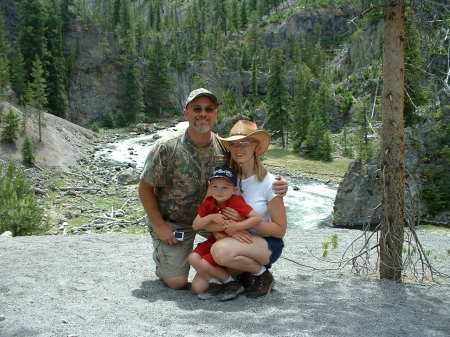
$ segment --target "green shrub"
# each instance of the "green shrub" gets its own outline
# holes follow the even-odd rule
[[[33,165],[35,159],[33,151],[33,145],[29,137],[27,136],[26,135],[22,148],[22,160],[24,165],[31,166]]]
[[[106,128],[110,129],[114,128],[115,124],[114,118],[114,114],[110,111],[109,111],[105,113],[104,113],[103,117],[102,126]]]
[[[13,236],[24,235],[29,235],[43,231],[42,222],[42,216],[43,212],[37,203],[34,193],[30,189],[31,183],[26,177],[23,171],[10,162],[7,168],[0,167],[0,233],[7,231],[11,231]]]
[[[95,123],[94,123],[90,125],[89,128],[92,131],[96,133],[98,133],[100,129],[99,130],[99,126]]]
[[[19,129],[19,118],[12,110],[8,110],[10,111],[3,117],[3,123],[4,125],[1,134],[1,140],[7,143],[13,143],[17,138],[17,133]]]

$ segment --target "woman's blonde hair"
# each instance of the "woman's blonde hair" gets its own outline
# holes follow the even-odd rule
[[[256,153],[256,151],[254,151],[254,172],[259,182],[262,182],[267,174],[267,171],[263,164],[261,159]],[[239,176],[241,176],[241,171],[240,166],[230,157],[230,167],[234,169],[235,171],[239,173]],[[258,143],[257,139],[250,138],[251,141]]]

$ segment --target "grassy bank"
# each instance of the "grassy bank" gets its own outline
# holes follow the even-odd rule
[[[330,162],[317,161],[303,158],[289,149],[284,149],[280,146],[275,145],[271,145],[268,152],[265,157],[264,163],[269,166],[278,169],[293,172],[297,174],[310,177],[324,181],[329,181],[335,183],[339,183],[343,178],[352,159],[344,158],[338,158]]]

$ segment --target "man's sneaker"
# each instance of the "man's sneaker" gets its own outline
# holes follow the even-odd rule
[[[224,284],[212,283],[209,286],[209,287],[206,292],[198,294],[197,295],[198,298],[202,300],[208,300],[215,299],[219,296],[218,295],[222,294],[224,289]]]
[[[218,300],[221,301],[226,301],[231,300],[237,297],[244,291],[244,287],[237,281],[236,280],[230,282],[223,285],[223,292],[219,295]]]
[[[274,281],[274,279],[272,275],[268,269],[264,273],[259,276],[257,276],[255,280],[251,286],[246,290],[246,296],[250,298],[255,298],[267,295],[270,291],[272,288]]]
[[[244,272],[236,276],[236,279],[241,283],[245,290],[249,289],[256,279],[256,276],[248,272]]]

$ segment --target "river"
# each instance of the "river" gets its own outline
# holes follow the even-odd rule
[[[302,228],[306,229],[317,228],[331,224],[331,215],[334,201],[336,194],[336,187],[317,181],[306,178],[287,176],[286,178],[289,182],[289,190],[284,200],[286,205],[288,221],[288,227]],[[147,153],[156,140],[160,138],[169,138],[181,133],[187,128],[187,122],[181,122],[175,126],[164,130],[159,131],[155,134],[140,136],[123,140],[113,143],[106,144],[105,150],[97,152],[97,156],[101,156],[112,161],[119,162],[134,162],[139,170],[143,167]]]

